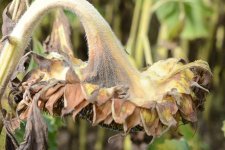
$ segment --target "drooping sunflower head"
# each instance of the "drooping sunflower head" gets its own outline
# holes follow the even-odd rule
[[[74,117],[81,117],[90,121],[94,125],[100,125],[122,131],[129,132],[144,130],[150,136],[157,136],[162,134],[165,129],[172,127],[178,126],[180,121],[197,122],[197,111],[202,107],[205,97],[208,92],[209,84],[211,80],[211,73],[206,62],[201,61],[197,61],[190,63],[186,63],[181,60],[173,58],[157,62],[151,66],[146,71],[140,72],[140,76],[136,79],[139,81],[130,81],[131,83],[124,82],[120,80],[120,84],[109,87],[104,87],[105,83],[88,81],[84,76],[83,70],[88,66],[85,62],[77,61],[68,61],[65,57],[59,54],[51,53],[46,57],[42,57],[37,55],[33,55],[39,66],[37,69],[31,72],[26,77],[21,88],[24,94],[23,99],[19,104],[17,108],[20,118],[25,119],[29,116],[32,107],[30,107],[34,97],[39,94],[38,105],[40,109],[47,111],[51,114],[63,115],[71,115]],[[53,81],[55,83],[48,87]],[[122,83],[128,83],[123,85]]]

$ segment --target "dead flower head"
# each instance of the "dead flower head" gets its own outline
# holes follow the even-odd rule
[[[177,126],[179,121],[184,120],[191,122],[197,122],[197,112],[202,105],[206,95],[208,92],[207,88],[211,79],[211,73],[206,63],[202,61],[197,61],[186,64],[184,61],[173,58],[166,60],[160,61],[154,64],[145,71],[140,73],[138,81],[134,80],[128,81],[119,80],[118,83],[111,86],[104,86],[111,84],[111,74],[107,74],[108,80],[97,80],[90,71],[87,82],[87,74],[86,70],[88,63],[76,60],[69,62],[63,55],[53,52],[44,57],[35,54],[33,56],[39,65],[37,69],[31,71],[25,78],[21,88],[24,94],[23,99],[17,107],[17,111],[21,119],[25,119],[30,116],[34,96],[44,89],[38,100],[38,105],[40,109],[48,112],[52,115],[56,114],[61,116],[72,115],[74,119],[78,116],[90,120],[93,125],[100,125],[113,128],[117,130],[122,130],[125,132],[144,130],[149,136],[156,136],[161,135],[166,128]],[[53,86],[46,87],[54,82]]]

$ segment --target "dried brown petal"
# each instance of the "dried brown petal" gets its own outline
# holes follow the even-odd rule
[[[53,109],[54,109],[54,105],[58,102],[63,95],[64,93],[64,87],[61,87],[56,93],[52,94],[47,102],[46,101],[45,107],[52,116],[54,114]]]
[[[99,124],[101,122],[107,118],[111,113],[111,107],[112,103],[113,102],[109,101],[104,104],[100,106],[98,106],[94,104],[93,105],[93,117],[92,124],[95,125]]]
[[[113,119],[114,118],[110,115],[104,120],[104,124],[108,125],[112,123]]]
[[[55,91],[59,91],[59,89],[65,85],[62,84],[58,84],[50,88],[42,95],[41,94],[41,99],[47,100],[55,93],[57,92]]]
[[[192,99],[190,95],[187,95],[183,94],[183,97],[182,97],[180,105],[178,105],[180,111],[183,118],[187,120],[192,122],[196,122],[197,120],[197,116],[195,108],[194,109]]]
[[[140,124],[141,123],[140,112],[140,108],[135,108],[135,109],[133,113],[133,114],[130,115],[126,120],[123,127],[124,127],[124,131],[127,132],[129,132],[130,129]]]
[[[177,123],[175,119],[174,120],[174,115],[177,113],[178,109],[176,104],[171,97],[167,97],[169,98],[163,100],[163,102],[157,104],[156,107],[157,112],[161,122],[165,125],[170,126],[175,126]]]
[[[120,99],[113,99],[112,102],[112,113],[113,119],[114,119],[116,123],[123,124],[127,118],[129,116],[133,113],[135,109],[135,105],[128,101],[127,101]]]
[[[86,101],[82,101],[78,106],[76,106],[74,111],[73,112],[72,117],[75,119],[78,113],[90,103]]]
[[[65,115],[71,113],[75,108],[76,107],[83,102],[85,98],[84,98],[81,88],[80,84],[68,84],[65,86],[64,99],[64,108],[62,110],[62,115]]]

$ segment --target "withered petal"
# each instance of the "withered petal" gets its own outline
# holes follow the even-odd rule
[[[61,87],[57,92],[50,96],[49,100],[46,102],[45,107],[51,115],[55,114],[53,112],[54,106],[60,99],[63,95],[64,93],[64,87]]]
[[[58,84],[50,88],[43,94],[41,96],[42,99],[46,99],[46,100],[50,98],[57,90],[57,93],[59,89],[63,86],[65,85],[62,84]]]
[[[154,108],[150,109],[150,110],[142,108],[140,111],[140,113],[142,124],[146,133],[148,134],[146,135],[152,136],[156,136],[157,134],[157,129],[160,122],[159,121],[159,120],[156,109]]]
[[[75,108],[72,115],[73,119],[75,119],[78,113],[90,103],[88,102],[84,100],[85,101],[83,101],[77,106]]]
[[[107,118],[111,113],[111,103],[113,102],[109,101],[104,104],[100,106],[98,106],[95,104],[93,104],[93,118],[92,123],[94,126],[98,124]]]
[[[108,125],[112,123],[113,119],[112,115],[108,115],[108,117],[104,120],[104,124]]]
[[[125,132],[129,132],[129,130],[137,125],[139,125],[141,121],[140,114],[140,108],[135,108],[135,109],[133,113],[134,114],[132,114],[128,117],[127,118],[123,126]]]
[[[159,103],[157,103],[156,108],[160,121],[164,124],[168,126],[175,126],[177,124],[176,120],[175,120],[173,115],[175,115],[177,113],[178,109],[178,108],[175,102],[168,100],[164,100],[163,102]]]
[[[82,92],[80,84],[68,84],[65,86],[64,97],[64,108],[62,110],[62,116],[72,112],[75,108],[77,106],[84,100],[84,96]]]
[[[134,112],[136,106],[132,103],[129,101],[128,101],[121,99],[112,99],[112,114],[113,118],[116,123],[123,124],[127,118],[128,117]]]
[[[196,111],[193,105],[192,97],[189,95],[183,94],[182,97],[180,104],[179,106],[178,104],[179,111],[180,111],[183,118],[187,120],[192,122],[196,122],[197,120],[197,116]]]

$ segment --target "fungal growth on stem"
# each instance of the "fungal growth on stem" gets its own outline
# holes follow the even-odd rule
[[[108,24],[92,5],[85,0],[35,0],[18,22],[11,34],[7,38],[9,42],[6,42],[1,54],[0,61],[1,66],[0,81],[1,86],[5,87],[9,79],[19,60],[23,54],[32,33],[39,21],[50,9],[62,7],[73,11],[79,18],[85,30],[89,53],[89,58],[88,62],[84,62],[62,52],[52,52],[42,56],[31,52],[30,54],[39,66],[35,69],[30,71],[14,89],[23,94],[22,98],[19,102],[17,108],[17,113],[20,119],[24,120],[28,120],[26,131],[26,137],[25,142],[18,147],[21,149],[30,149],[33,142],[38,144],[35,146],[46,145],[46,128],[40,113],[40,110],[48,112],[52,115],[59,115],[61,116],[70,115],[74,118],[79,117],[89,120],[94,125],[99,125],[126,133],[133,132],[144,131],[147,135],[155,137],[159,136],[170,128],[178,126],[180,121],[185,121],[193,123],[197,121],[197,112],[202,107],[208,90],[212,75],[209,67],[207,63],[200,60],[190,63],[186,63],[185,61],[173,58],[157,62],[143,72],[138,71],[129,61],[128,57],[119,41]],[[33,139],[32,135],[37,135],[44,140]],[[36,121],[40,122],[40,125],[34,125]]]

